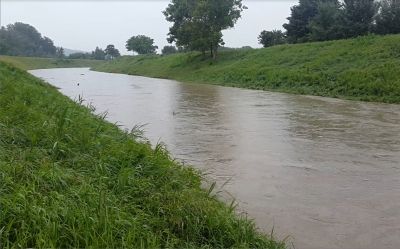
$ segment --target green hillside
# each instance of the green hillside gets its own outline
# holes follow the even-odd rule
[[[166,56],[149,56],[123,57],[117,60],[93,67],[99,71],[121,73],[173,79],[186,82],[206,83],[245,88],[285,92],[291,93],[324,96],[358,100],[400,103],[400,35],[390,35],[388,36],[369,36],[346,40],[289,45],[284,45],[261,49],[225,51],[220,53],[217,61],[213,61],[197,53],[181,54]]]

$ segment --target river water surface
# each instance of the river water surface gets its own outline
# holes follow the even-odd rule
[[[60,88],[62,93],[74,99],[80,95],[97,108],[97,112],[109,111],[108,119],[129,129],[138,124],[145,124],[145,134],[153,144],[163,141],[175,157],[204,171],[238,201],[241,210],[245,210],[261,229],[269,232],[274,228],[275,236],[282,238],[288,235],[297,249],[400,249],[400,105],[394,105],[348,101],[326,98],[293,95],[196,84],[184,84],[174,81],[96,72],[85,69],[50,69],[30,71],[35,75]]]

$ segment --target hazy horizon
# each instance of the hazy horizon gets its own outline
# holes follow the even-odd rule
[[[171,23],[167,22],[162,12],[170,1],[165,0],[139,1],[55,1],[1,0],[1,6],[0,20],[2,26],[17,22],[23,22],[32,25],[43,35],[52,39],[56,45],[71,49],[86,51],[92,51],[97,46],[104,48],[109,44],[113,44],[124,54],[130,54],[125,48],[125,43],[131,36],[141,34],[149,36],[155,40],[155,44],[160,48],[169,44],[166,40],[168,31]],[[262,30],[282,29],[282,25],[290,13],[290,7],[296,4],[298,0],[272,1],[258,1],[244,0],[243,3],[249,8],[242,13],[242,17],[233,29],[224,31],[224,40],[227,47],[240,47],[245,46],[260,47],[256,38]]]

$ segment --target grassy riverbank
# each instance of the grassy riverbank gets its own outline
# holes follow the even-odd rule
[[[358,100],[400,103],[400,79],[397,74],[400,70],[400,35],[392,35],[388,36],[369,36],[346,40],[279,46],[262,49],[229,51],[221,52],[216,62],[195,53],[166,56],[149,56],[123,57],[115,61],[95,66],[94,70],[173,79],[186,82],[206,83],[254,89],[278,91],[292,93],[325,96]]]
[[[23,71],[0,61],[0,244],[2,248],[16,247],[27,248],[219,248],[239,247],[244,248],[284,248],[284,246],[257,232],[252,222],[235,214],[233,209],[217,200],[213,193],[200,189],[201,177],[192,169],[173,162],[163,147],[158,145],[154,151],[149,144],[137,141],[138,132],[126,133],[107,122],[100,116],[93,115],[89,109],[71,101],[49,85]]]
[[[46,58],[28,57],[6,56],[0,55],[0,61],[6,62],[25,70],[37,69],[56,68],[63,68],[86,67],[92,67],[97,66],[103,63],[103,61],[96,60],[78,59],[61,59],[63,60],[52,58]]]

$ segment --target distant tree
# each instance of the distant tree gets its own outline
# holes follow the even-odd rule
[[[50,57],[56,54],[56,48],[53,42],[50,38],[44,36],[40,43],[40,49],[42,54]]]
[[[65,55],[63,47],[58,47],[56,50],[56,57],[60,59],[66,58],[65,57]]]
[[[268,47],[272,46],[286,43],[286,37],[285,35],[281,30],[265,31],[266,30],[262,31],[258,38],[259,43],[263,45],[264,47]]]
[[[339,39],[344,37],[343,30],[341,23],[342,22],[341,15],[342,13],[341,6],[338,0],[333,1],[325,2],[318,2],[318,8],[317,15],[312,18],[309,23],[308,28],[310,33],[309,38],[310,41],[323,41],[330,40]]]
[[[178,52],[177,48],[174,46],[164,46],[162,50],[162,54],[165,55],[173,54]]]
[[[154,45],[154,40],[149,37],[142,35],[137,35],[139,36],[134,36],[129,39],[126,44],[127,51],[131,51],[136,52],[139,54],[152,54],[156,53],[156,49],[158,49],[158,47]]]
[[[170,27],[168,40],[170,43],[175,42],[178,46],[182,46],[190,50],[195,50],[203,52],[210,51],[211,56],[215,59],[217,55],[218,48],[224,45],[222,37],[222,30],[232,28],[241,16],[241,12],[246,8],[242,3],[242,0],[204,0],[200,1],[196,0],[172,0],[171,2],[163,13],[166,17],[166,20],[173,23],[173,27]]]
[[[104,51],[106,55],[110,57],[110,59],[112,59],[116,58],[120,56],[120,53],[118,49],[116,49],[114,45],[110,44],[111,45],[108,45]]]
[[[310,21],[318,14],[318,6],[319,0],[300,0],[299,3],[291,8],[291,16],[286,19],[290,21],[282,26],[286,29],[287,38],[290,43],[299,43],[303,42],[308,41],[310,32],[309,25]]]
[[[379,14],[376,19],[376,30],[375,28],[376,33],[381,34],[396,34],[400,33],[400,0],[382,0]]]
[[[343,13],[342,26],[344,34],[346,38],[355,37],[368,34],[369,32],[373,31],[374,18],[377,14],[379,5],[375,0],[343,0]]]
[[[7,29],[6,31],[5,27],[1,27],[0,30],[0,54],[7,54],[8,50],[9,51],[7,42],[6,38],[7,40]]]
[[[233,51],[239,49],[237,48],[223,46],[222,45],[219,49],[219,51],[222,51],[220,52],[225,51]]]
[[[96,48],[92,53],[92,58],[96,60],[105,60],[105,55],[106,55],[104,51],[98,47],[96,47]]]
[[[73,53],[68,56],[69,59],[92,59],[92,58],[91,54],[87,53],[77,52],[78,53]]]
[[[179,54],[180,53],[189,52],[190,50],[186,47],[182,46],[178,46],[177,49]]]
[[[243,50],[249,50],[254,49],[250,46],[244,46],[240,48]]]
[[[299,4],[291,8],[291,16],[287,18],[289,22],[283,25],[286,30],[287,39],[289,43],[298,43],[316,40],[321,40],[319,36],[327,36],[327,34],[321,34],[323,28],[326,27],[335,33],[331,36],[335,37],[341,33],[337,30],[342,27],[342,13],[341,5],[338,0],[299,0]],[[334,21],[328,25],[328,20]],[[363,1],[365,0],[358,0]]]
[[[56,54],[56,48],[50,38],[44,37],[31,25],[19,22],[15,22],[17,23],[7,25],[7,27],[2,27],[0,30],[0,52],[1,54],[21,56],[31,56],[50,57],[54,57]]]

